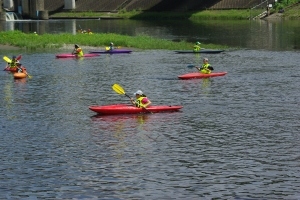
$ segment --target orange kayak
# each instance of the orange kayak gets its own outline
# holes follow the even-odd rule
[[[16,72],[18,73],[14,73],[13,75],[15,79],[27,78],[26,77],[27,75],[26,74],[21,72]]]

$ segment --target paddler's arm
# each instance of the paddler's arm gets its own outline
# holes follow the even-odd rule
[[[195,67],[196,69],[200,71],[203,69],[196,66]]]
[[[136,103],[134,99],[132,98],[130,98],[131,103],[135,106],[136,106]]]

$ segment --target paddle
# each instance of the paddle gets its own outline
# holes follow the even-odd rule
[[[27,72],[25,68],[24,67],[25,71],[22,69],[22,65],[20,64],[17,66],[18,72],[21,68],[22,73],[24,73],[28,76],[27,77],[31,79],[33,77],[31,76],[27,73]]]
[[[126,94],[124,90],[120,85],[116,84],[115,83],[112,87],[114,91],[118,93],[119,94],[123,94],[129,98],[130,99],[132,98]],[[141,107],[143,108],[150,113],[153,114],[153,113],[146,108],[145,107]]]
[[[30,80],[32,77],[33,76],[31,76],[26,72],[25,74],[27,75]]]
[[[11,59],[10,59],[6,56],[3,57],[3,58],[7,63],[11,63]]]
[[[120,46],[118,46],[113,48],[117,49],[120,49],[122,47]],[[106,51],[109,51],[110,49],[110,47],[105,47]]]

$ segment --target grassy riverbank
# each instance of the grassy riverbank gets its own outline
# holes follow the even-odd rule
[[[117,13],[103,12],[63,12],[50,14],[50,18],[69,17],[69,18],[88,17],[97,17],[102,18],[109,17],[113,18],[136,19],[162,19],[166,20],[173,19],[189,19],[193,20],[200,19],[247,19],[250,15],[249,10],[207,10],[196,12],[146,12],[135,10],[127,12],[126,10],[121,10]]]
[[[177,42],[172,41],[163,39],[158,39],[143,35],[135,36],[134,37],[130,36],[115,34],[111,33],[99,34],[78,34],[74,35],[69,33],[59,34],[45,34],[41,35],[27,34],[20,31],[8,31],[6,32],[0,32],[0,44],[5,45],[10,45],[26,49],[36,49],[57,48],[61,48],[68,44],[77,44],[81,46],[101,47],[109,45],[110,42],[114,42],[115,45],[118,46],[130,48],[149,49],[155,49],[178,50],[184,50],[191,49],[194,44],[183,41]],[[201,47],[208,49],[225,49],[229,47],[224,46],[213,44],[202,44]]]

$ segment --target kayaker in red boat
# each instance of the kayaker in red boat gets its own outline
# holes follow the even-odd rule
[[[16,56],[13,56],[11,60],[11,63],[9,63],[10,68],[14,68],[17,67],[17,63],[19,62],[16,58]]]
[[[131,103],[137,107],[140,108],[144,107],[145,108],[149,106],[152,102],[146,97],[141,90],[139,90],[134,93],[134,94],[136,97],[136,101],[132,98],[130,98]]]
[[[75,47],[72,53],[73,54],[75,54],[80,57],[84,55],[84,54],[81,48],[76,44],[73,46]]]
[[[200,45],[201,43],[200,42],[196,42],[194,46],[193,47],[193,51],[196,52],[200,50],[201,49]]]
[[[203,64],[202,64],[201,68],[196,66],[194,67],[197,68],[200,72],[201,73],[206,74],[210,74],[213,69],[214,71],[214,69],[208,62],[208,58],[204,58],[203,60]]]

